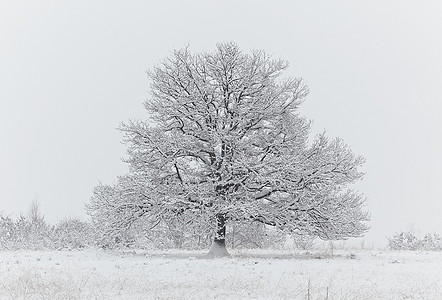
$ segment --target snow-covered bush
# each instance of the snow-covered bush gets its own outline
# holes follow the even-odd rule
[[[28,249],[37,250],[50,247],[51,242],[50,239],[50,227],[42,220],[37,221],[29,219],[22,215],[16,220],[12,220],[11,218],[3,216],[0,217],[0,249]]]
[[[395,250],[417,250],[418,248],[418,239],[413,231],[402,231],[398,233],[395,233],[392,237],[387,240],[389,240],[388,245],[390,249]]]
[[[261,223],[253,222],[249,224],[241,222],[233,222],[227,226],[227,239],[226,237],[227,245],[231,248],[278,248],[283,246],[286,238],[284,233]]]
[[[16,232],[15,228],[15,224],[13,220],[9,217],[2,214],[0,214],[0,249],[9,249],[13,248],[15,237]]]
[[[139,221],[135,223],[128,229],[122,230],[108,234],[106,228],[101,227],[101,232],[97,233],[98,239],[97,238],[98,245],[107,248],[125,248],[158,249],[185,249],[189,250],[202,249],[207,249],[211,245],[213,237],[213,232],[205,226],[188,222],[183,216],[178,216],[174,219],[170,220],[163,220],[154,226],[150,227],[144,222]],[[246,224],[239,222],[230,222],[227,226],[228,237],[227,238],[227,246],[230,248],[278,248],[283,246],[286,238],[282,232],[270,227],[257,222],[253,222]]]
[[[21,214],[14,223],[14,233],[12,234],[11,247],[15,249],[26,249],[37,250],[50,248],[51,244],[51,228],[45,220],[44,215],[40,212],[39,202],[33,202],[30,207],[29,212],[25,215]]]
[[[7,216],[0,214],[0,250],[10,250],[23,249],[28,250],[57,249],[80,249],[94,244],[93,228],[90,223],[75,219],[66,219],[53,226],[47,223],[43,215],[40,210],[38,202],[33,202],[27,214],[22,214],[15,220]]]
[[[441,236],[436,233],[427,233],[424,237],[421,242],[421,246],[423,250],[438,251],[442,251],[442,240]]]
[[[161,220],[152,226],[150,226],[144,222],[139,221],[133,223],[130,227],[117,230],[110,230],[106,223],[96,223],[96,239],[97,245],[106,248],[122,248],[163,249],[201,249],[206,248],[210,245],[212,236],[210,231],[204,230],[207,228],[197,226],[197,223],[189,223],[184,216],[178,216],[171,220]]]
[[[308,235],[295,234],[291,236],[291,240],[293,240],[293,244],[296,249],[305,250],[310,250],[314,245],[314,240],[316,239],[314,236]]]
[[[197,223],[188,223],[185,218],[178,217],[175,219],[161,222],[154,228],[149,228],[143,232],[145,239],[152,247],[163,249],[167,248],[184,249],[201,249],[209,247],[211,242],[212,234],[207,228],[201,226]]]
[[[82,249],[91,246],[94,242],[93,229],[90,223],[81,220],[76,218],[69,218],[61,221],[54,226],[51,234],[52,238],[52,243],[51,247],[57,249]]]
[[[51,244],[51,227],[46,221],[40,209],[40,206],[38,202],[34,201],[31,205],[26,220],[25,224],[27,225],[27,234],[28,248],[37,250],[42,249],[50,248]]]
[[[423,239],[419,239],[417,235],[412,228],[407,231],[402,231],[394,234],[392,237],[388,238],[388,247],[393,250],[419,250],[438,251],[442,251],[442,240],[440,236],[436,233],[426,233]]]

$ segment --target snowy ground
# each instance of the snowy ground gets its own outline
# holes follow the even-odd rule
[[[229,299],[442,299],[442,253],[373,251],[335,251],[332,258],[329,253],[314,252],[310,254],[278,251],[239,251],[233,252],[232,258],[209,260],[198,258],[202,253],[177,251],[163,252],[109,252],[98,250],[89,250],[81,252],[31,251],[0,252],[0,299]]]

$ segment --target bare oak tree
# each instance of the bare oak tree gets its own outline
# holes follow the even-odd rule
[[[348,189],[348,185],[360,179],[363,174],[357,170],[364,158],[354,155],[340,139],[330,139],[323,133],[309,143],[310,122],[298,115],[297,109],[309,91],[300,79],[281,78],[281,74],[289,66],[286,61],[273,59],[261,50],[248,54],[242,53],[234,43],[219,44],[213,53],[192,54],[187,48],[177,51],[147,74],[151,81],[151,96],[144,103],[151,119],[144,121],[131,121],[121,126],[128,148],[129,174],[120,177],[115,185],[101,185],[95,188],[88,210],[95,221],[115,230],[128,227],[136,220],[143,218],[152,225],[182,216],[190,223],[200,227],[211,228],[214,232],[214,242],[209,254],[216,256],[228,255],[225,245],[226,224],[230,221],[259,222],[276,227],[288,233],[306,234],[324,239],[342,239],[359,236],[365,232],[368,215],[362,208],[365,200],[361,194]]]

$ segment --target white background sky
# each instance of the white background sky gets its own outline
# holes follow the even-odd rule
[[[312,91],[301,109],[302,114],[314,121],[313,134],[326,130],[331,137],[342,137],[356,154],[364,155],[366,176],[358,187],[368,198],[367,207],[372,216],[371,229],[365,239],[370,243],[381,244],[394,232],[413,225],[423,233],[433,231],[442,232],[442,95],[442,1],[292,1],[108,1],[30,1],[0,0],[0,211],[13,217],[27,210],[34,198],[39,201],[48,221],[53,222],[69,216],[85,217],[84,204],[89,201],[93,189],[99,182],[110,183],[128,170],[121,158],[125,156],[125,146],[121,144],[121,134],[114,129],[124,120],[146,117],[141,103],[148,97],[149,83],[144,72],[177,49],[189,44],[192,51],[212,51],[218,42],[235,41],[245,53],[253,49],[264,49],[275,57],[288,60],[291,66],[285,75],[303,78]]]

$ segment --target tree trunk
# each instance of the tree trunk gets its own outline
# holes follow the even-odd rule
[[[226,227],[225,220],[226,222],[225,214],[218,214],[216,215],[217,223],[217,233],[214,239],[213,243],[209,252],[206,256],[211,258],[216,257],[229,257],[230,255],[227,250],[226,247],[226,243],[225,239],[226,233]]]

